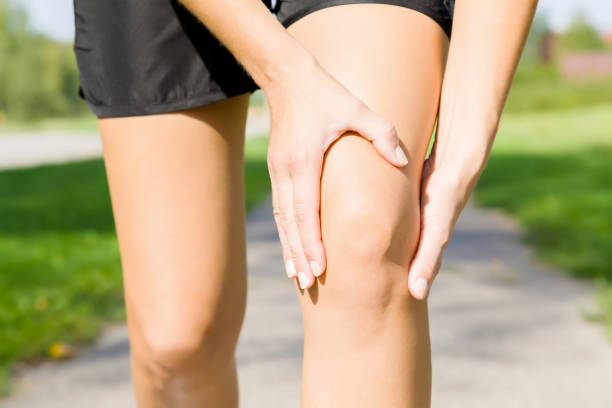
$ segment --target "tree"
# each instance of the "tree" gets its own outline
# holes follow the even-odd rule
[[[579,13],[575,15],[572,23],[566,32],[560,37],[561,48],[565,51],[588,50],[601,50],[606,48],[605,42],[597,31],[588,21],[583,13]]]
[[[25,12],[11,0],[1,0],[0,5],[0,111],[5,113],[8,118],[23,120],[33,120],[45,117],[74,115],[85,111],[86,106],[78,96],[78,74],[72,44],[58,42],[46,36],[34,33],[29,28]]]

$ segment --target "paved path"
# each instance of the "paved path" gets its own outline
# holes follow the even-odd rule
[[[0,169],[26,167],[44,163],[56,163],[102,156],[102,146],[100,138],[97,132],[68,131],[49,131],[39,132],[0,132]],[[263,107],[249,114],[246,129],[247,138],[261,135],[269,130],[269,114],[267,108]]]
[[[47,132],[7,132],[0,133],[0,169],[26,167],[46,163],[56,163],[80,159],[98,157],[102,155],[102,146],[98,133],[74,131],[68,132],[59,132],[49,131]]]
[[[430,298],[432,343],[434,359],[433,407],[500,408],[608,408],[612,407],[612,348],[601,327],[585,322],[580,311],[591,306],[591,287],[534,262],[528,250],[519,243],[519,230],[506,217],[469,206],[460,219],[445,257],[443,269]],[[248,408],[298,408],[298,401],[302,337],[299,307],[290,281],[285,278],[269,201],[250,215],[248,226],[249,296],[247,315],[238,350],[242,406]],[[7,408],[108,408],[135,407],[130,382],[126,329],[121,325],[109,329],[96,345],[85,351],[76,359],[61,363],[46,363],[21,375],[17,381],[17,392],[0,406]]]

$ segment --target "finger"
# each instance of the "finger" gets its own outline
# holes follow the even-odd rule
[[[275,172],[269,163],[269,171],[271,182],[273,214],[277,228],[282,250],[282,254],[285,266],[286,273],[289,278],[294,278],[298,276],[290,253],[283,225],[280,221],[280,214],[278,194],[276,183]]]
[[[322,157],[314,156],[292,174],[293,184],[293,202],[295,218],[303,252],[311,268],[313,275],[317,277],[322,275],[326,267],[325,251],[321,240],[320,209],[320,184],[322,164]]]
[[[293,210],[293,193],[292,180],[287,172],[281,171],[276,173],[279,203],[279,211],[278,218],[283,227],[290,254],[290,260],[295,268],[300,288],[305,289],[311,287],[314,282],[314,277],[305,257],[301,246],[301,242]]]
[[[447,236],[442,229],[434,227],[426,227],[422,229],[418,248],[410,266],[408,280],[409,289],[412,295],[418,299],[425,299],[428,293],[432,283],[439,270],[444,249],[448,241]]]
[[[405,165],[409,162],[406,154],[400,145],[397,132],[393,124],[366,108],[349,124],[350,129],[355,131],[365,138],[371,141],[374,147],[386,160],[395,165],[400,167]]]

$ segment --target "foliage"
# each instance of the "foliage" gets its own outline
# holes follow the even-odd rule
[[[582,14],[576,14],[572,24],[566,32],[558,36],[551,61],[546,62],[541,60],[538,53],[545,36],[552,35],[545,15],[536,16],[527,40],[526,46],[516,73],[505,108],[506,112],[531,112],[601,104],[610,102],[612,93],[612,76],[605,78],[595,78],[577,81],[562,78],[559,74],[558,57],[568,51],[602,49],[606,48],[605,43],[597,31],[593,28]]]
[[[79,114],[86,112],[86,104],[77,96],[79,76],[71,44],[61,43],[39,34],[34,33],[29,29],[24,11],[12,1],[1,1],[0,6],[0,76],[0,112],[9,119],[32,120],[52,116],[62,116]]]
[[[606,44],[595,28],[591,25],[583,14],[579,13],[574,16],[573,22],[564,34],[560,36],[560,46],[561,51],[597,50],[602,50],[606,48]]]
[[[25,120],[10,120],[0,126],[0,131],[11,132],[28,131],[32,132],[41,131],[73,131],[94,132],[98,132],[98,124],[96,116],[89,113],[85,115],[73,116],[51,117],[40,119],[33,122]]]
[[[503,121],[489,161],[477,186],[475,197],[480,204],[503,209],[521,222],[526,228],[528,242],[533,245],[543,259],[581,278],[597,278],[602,282],[600,296],[601,314],[606,318],[612,334],[612,270],[609,266],[612,262],[612,189],[612,140],[609,136],[609,131],[612,127],[612,105],[602,105],[597,107],[580,108],[533,114],[507,115]]]
[[[523,112],[535,112],[603,104],[610,102],[612,93],[612,78],[593,79],[580,82],[569,81],[559,78],[557,67],[553,64],[522,63],[518,69],[506,103],[505,111],[510,113]]]
[[[547,16],[542,14],[537,14],[532,23],[522,56],[522,61],[531,63],[537,61],[540,44],[543,39],[543,37],[551,32],[548,21]]]
[[[64,164],[45,165],[27,169],[0,171],[0,394],[8,392],[8,380],[11,368],[17,361],[36,362],[48,354],[64,356],[71,347],[94,339],[106,321],[125,319],[120,260],[103,160],[97,159]],[[246,145],[246,206],[248,210],[269,194],[270,186],[266,162],[267,138],[249,139]]]

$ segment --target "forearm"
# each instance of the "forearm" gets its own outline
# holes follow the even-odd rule
[[[311,69],[315,61],[311,54],[297,41],[289,34],[261,0],[180,0],[184,5],[224,44],[263,90],[274,88],[278,83],[287,80],[305,70]]]
[[[488,158],[512,79],[526,39],[538,0],[461,0],[456,2],[452,36],[442,90],[434,167],[435,171],[455,178],[467,195],[473,188]]]

